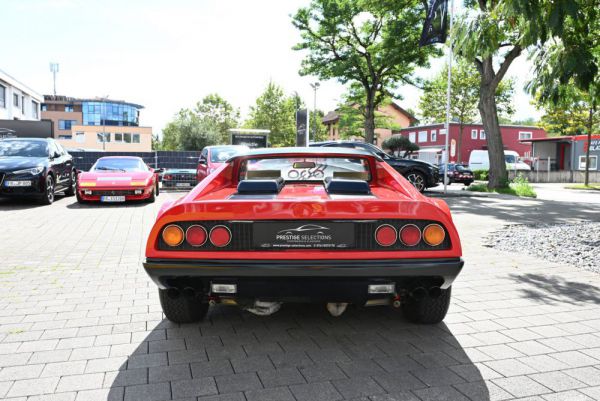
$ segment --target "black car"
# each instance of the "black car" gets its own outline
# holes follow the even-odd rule
[[[71,155],[66,152],[59,143],[49,138],[10,138],[0,140],[0,197],[33,197],[39,199],[42,204],[50,204],[54,201],[55,193],[62,192],[67,196],[75,196],[76,172]]]
[[[401,174],[421,192],[428,188],[437,186],[439,183],[439,168],[429,163],[418,160],[408,159],[391,156],[375,145],[363,142],[353,141],[328,141],[312,143],[308,146],[315,147],[337,147],[354,148],[366,150],[374,154],[379,156]]]
[[[454,163],[448,163],[448,173],[447,175],[448,179],[447,184],[449,185],[453,183],[462,183],[467,186],[471,184],[474,180],[473,172],[463,165]],[[440,165],[441,177],[445,176],[444,175],[444,165]]]
[[[163,173],[160,175],[163,188],[168,188],[189,189],[194,187],[197,183],[196,169],[165,169]]]

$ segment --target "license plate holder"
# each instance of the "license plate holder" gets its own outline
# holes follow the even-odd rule
[[[286,222],[268,221],[270,222],[255,222],[253,225],[253,247],[259,249],[346,249],[355,247],[355,228],[354,223],[350,222],[293,221]]]
[[[125,196],[101,196],[100,201],[103,202],[111,203],[118,202],[125,202],[126,199]]]

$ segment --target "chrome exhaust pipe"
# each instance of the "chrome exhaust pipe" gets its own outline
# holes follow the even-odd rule
[[[434,299],[440,297],[442,292],[441,288],[439,287],[435,286],[429,288],[429,297],[434,298]]]
[[[413,289],[410,296],[417,300],[423,299],[428,294],[427,290],[423,287],[418,287],[414,289]]]
[[[171,299],[173,300],[178,299],[181,294],[180,293],[179,289],[175,287],[171,287],[167,289],[167,296]]]

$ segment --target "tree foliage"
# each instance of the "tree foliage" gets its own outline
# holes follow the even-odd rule
[[[559,101],[556,103],[544,101],[541,96],[536,99],[536,106],[544,110],[544,114],[541,118],[540,123],[545,130],[552,135],[580,135],[588,132],[590,111],[592,104],[589,94],[576,88],[575,85],[563,86],[559,93]],[[592,132],[600,132],[600,115],[594,113],[592,123],[593,123]]]
[[[227,101],[219,95],[215,93],[206,96],[201,101],[197,103],[194,109],[194,113],[200,118],[210,121],[216,125],[221,135],[222,142],[225,143],[229,140],[229,129],[238,127],[240,115],[238,108],[237,110]]]
[[[415,152],[419,150],[419,146],[417,144],[413,143],[406,137],[399,135],[393,135],[382,142],[382,147],[385,149],[389,149],[393,153],[404,151],[403,157],[405,157],[411,153]]]
[[[301,33],[301,41],[293,49],[307,52],[302,64],[300,74],[316,76],[323,80],[335,78],[342,83],[356,83],[362,86],[365,93],[364,134],[367,142],[373,142],[375,127],[375,111],[384,99],[386,91],[394,90],[399,83],[413,82],[412,74],[416,66],[422,67],[427,66],[429,55],[440,53],[434,46],[419,47],[418,42],[425,13],[425,2],[417,0],[312,0],[309,6],[300,8],[293,17],[292,23]]]
[[[270,129],[269,140],[271,146],[294,146],[296,143],[296,129],[295,114],[297,109],[303,107],[303,103],[300,97],[296,93],[291,96],[286,96],[282,88],[274,83],[269,82],[263,93],[257,98],[254,106],[251,106],[249,117],[245,124],[248,128],[265,129]]]

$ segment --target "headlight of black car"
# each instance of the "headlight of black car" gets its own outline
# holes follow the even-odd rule
[[[38,166],[36,167],[30,168],[11,172],[12,175],[29,175],[34,176],[38,175],[44,170],[44,166]]]

